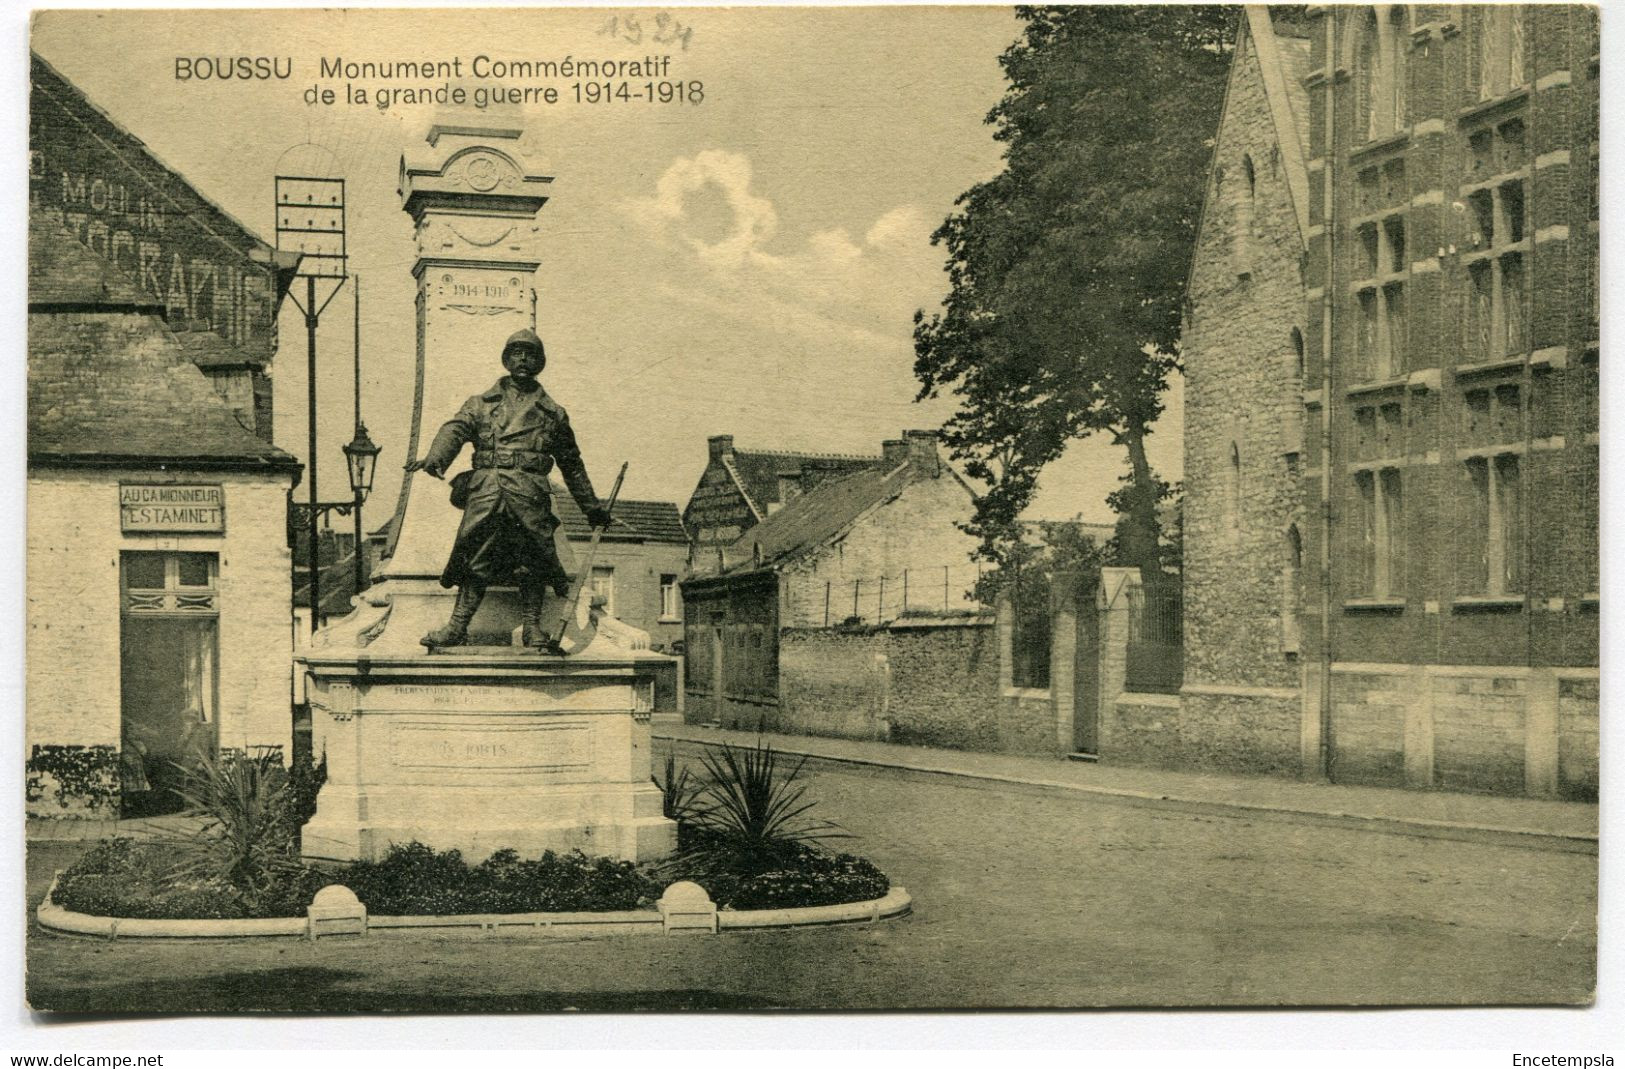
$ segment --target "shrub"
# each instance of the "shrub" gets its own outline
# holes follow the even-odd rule
[[[177,873],[176,859],[170,846],[160,841],[138,842],[128,839],[113,839],[92,848],[59,878],[54,898],[57,904],[74,911],[101,916],[170,919],[207,918],[234,918],[252,915],[233,886],[219,881],[188,881]]]
[[[334,878],[353,891],[370,912],[386,915],[447,914],[472,911],[458,908],[465,900],[464,886],[468,879],[468,867],[457,850],[437,852],[425,844],[414,842],[404,845],[393,845],[381,860],[355,862]]]
[[[421,843],[394,845],[380,861],[355,863],[335,877],[355,892],[371,913],[385,915],[600,911],[637,909],[659,894],[659,886],[632,862],[588,857],[577,849],[561,855],[548,850],[537,860],[522,859],[514,849],[499,850],[477,866],[469,867],[457,850],[438,852]]]
[[[828,854],[806,846],[798,846],[784,852],[772,866],[756,871],[713,874],[707,889],[718,906],[740,910],[786,908],[841,904],[876,899],[886,894],[890,886],[888,878],[866,859],[849,854]]]
[[[704,784],[694,777],[686,766],[678,770],[675,753],[668,753],[665,760],[664,781],[651,775],[651,779],[662,791],[663,816],[677,822],[691,821],[699,817],[703,809],[700,799],[705,789]]]
[[[116,809],[119,797],[119,755],[114,747],[106,745],[34,745],[25,766],[27,802],[39,802],[46,796],[47,776],[54,786],[53,794],[59,807],[65,810],[79,806],[95,813],[105,808]]]

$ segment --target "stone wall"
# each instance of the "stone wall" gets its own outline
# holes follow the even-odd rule
[[[1596,679],[1566,678],[1559,680],[1558,715],[1558,764],[1559,792],[1562,796],[1597,801],[1599,786],[1599,685]]]
[[[909,619],[879,629],[787,629],[780,638],[781,701],[778,731],[886,741],[902,744],[1000,752],[1055,753],[1054,709],[1047,693],[1012,694],[1001,686],[998,635],[991,619],[982,617],[967,619]]]
[[[96,471],[36,469],[28,477],[26,717],[26,752],[37,746],[120,746],[120,552],[136,550],[211,552],[219,557],[218,712],[221,746],[291,745],[290,691],[292,642],[291,565],[285,538],[285,501],[290,478],[213,472],[188,474],[133,469]],[[220,483],[225,491],[226,519],[224,535],[121,534],[119,481]],[[54,802],[38,811],[47,815],[61,812]]]

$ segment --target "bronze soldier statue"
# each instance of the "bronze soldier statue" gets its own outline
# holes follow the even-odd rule
[[[550,508],[549,474],[556,464],[573,498],[593,527],[607,527],[611,519],[594,492],[565,409],[548,396],[536,379],[546,362],[544,345],[535,332],[526,328],[508,337],[501,357],[508,374],[485,392],[469,398],[454,417],[439,430],[425,458],[407,463],[407,471],[423,470],[440,479],[466,443],[474,443],[473,469],[453,480],[453,500],[464,512],[452,552],[441,577],[442,586],[459,588],[454,608],[448,624],[425,635],[420,642],[429,647],[462,645],[488,584],[517,582],[523,621],[522,640],[526,646],[561,653],[540,616],[547,588],[566,596],[571,582],[560,561],[553,540],[559,521]]]

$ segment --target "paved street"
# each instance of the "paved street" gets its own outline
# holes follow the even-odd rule
[[[66,1011],[385,1010],[717,1009],[1392,1003],[1421,1004],[1570,1002],[1588,999],[1595,971],[1596,860],[1595,856],[1215,815],[1158,811],[1089,798],[1013,793],[970,780],[910,781],[885,770],[818,771],[811,780],[821,811],[862,837],[853,848],[870,856],[916,898],[913,916],[873,925],[662,940],[636,937],[575,941],[380,934],[361,940],[154,944],[75,939],[30,932],[28,992],[35,1008]],[[81,846],[32,846],[28,861],[30,903]]]

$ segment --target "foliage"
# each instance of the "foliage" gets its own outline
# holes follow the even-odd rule
[[[1073,521],[1033,523],[1025,528],[1038,539],[1026,538],[1011,545],[1001,566],[982,573],[974,589],[974,596],[984,604],[996,604],[1002,596],[1008,596],[1017,607],[1038,605],[1047,614],[1051,591],[1060,576],[1086,585],[1102,566],[1115,560],[1109,548],[1100,546]]]
[[[313,817],[316,811],[318,795],[327,778],[327,761],[325,752],[319,762],[314,761],[309,753],[297,755],[289,771],[289,783],[286,804],[290,818],[297,827],[301,827]]]
[[[356,862],[335,876],[353,891],[372,914],[399,915],[628,910],[643,907],[659,895],[659,886],[633,863],[607,858],[589,858],[578,850],[562,854],[546,851],[538,860],[524,860],[512,849],[499,850],[479,865],[469,867],[458,850],[438,851],[419,842],[394,846],[377,862]]]
[[[95,812],[106,807],[116,807],[119,796],[119,756],[115,747],[107,745],[34,745],[25,766],[27,799],[31,803],[42,800],[45,794],[45,776],[54,781],[54,796],[64,810],[79,804]]]
[[[922,399],[951,390],[959,406],[943,428],[943,439],[968,473],[991,484],[965,529],[982,539],[981,556],[1001,564],[1022,540],[1018,517],[1033,497],[1039,473],[1076,437],[1103,432],[1127,450],[1133,481],[1117,503],[1131,518],[1121,552],[1145,571],[1158,571],[1155,479],[1145,455],[1144,440],[1160,411],[1167,376],[1177,368],[1181,306],[1236,19],[1235,8],[1159,5],[1091,5],[1018,8],[1024,33],[1001,57],[1009,89],[986,119],[1005,146],[1005,170],[966,192],[932,240],[947,249],[950,292],[937,313],[915,315],[916,372]]]
[[[279,751],[272,749],[253,754],[230,752],[216,756],[202,753],[181,768],[178,790],[190,814],[204,818],[201,826],[190,836],[173,836],[167,841],[178,850],[174,879],[234,888],[251,914],[258,915],[274,903],[303,897],[311,877],[299,857],[293,791]]]
[[[652,781],[662,790],[662,811],[666,818],[680,822],[697,818],[704,808],[700,800],[705,788],[686,766],[678,769],[675,752],[667,754],[664,769],[664,780],[651,776]]]
[[[799,845],[783,852],[772,866],[756,871],[713,873],[706,888],[719,907],[741,910],[803,907],[873,900],[885,895],[891,887],[888,878],[868,860],[846,853],[832,855],[806,846]]]
[[[69,910],[100,916],[170,919],[243,917],[249,914],[235,889],[226,884],[204,880],[187,880],[177,874],[173,851],[168,844],[156,841],[138,842],[124,837],[103,841],[86,853],[58,879],[54,901]]]
[[[1181,483],[1170,483],[1153,474],[1151,482],[1152,494],[1159,516],[1158,558],[1163,574],[1180,575],[1183,569],[1183,491]],[[1119,489],[1108,495],[1108,503],[1120,515],[1115,532],[1106,547],[1106,558],[1116,564],[1127,564],[1125,546],[1129,538],[1130,508],[1127,500],[1134,492],[1132,477],[1125,475]]]
[[[704,877],[724,873],[754,874],[768,870],[802,848],[849,836],[837,824],[807,815],[817,802],[806,799],[807,783],[799,781],[806,762],[805,756],[789,763],[760,738],[752,748],[725,745],[707,749],[702,755],[705,782],[700,796],[704,807],[687,822],[691,834],[672,864],[704,884]]]

